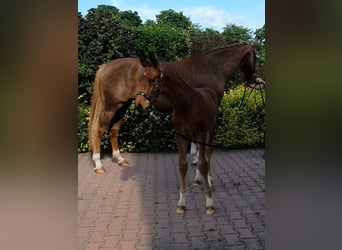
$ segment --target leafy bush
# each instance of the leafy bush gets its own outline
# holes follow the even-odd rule
[[[171,123],[171,114],[167,114],[154,111],[152,113],[150,112],[142,113],[135,110],[134,104],[132,104],[130,108],[126,113],[120,130],[119,137],[119,143],[121,151],[134,152],[138,152],[155,151],[153,152],[163,151],[176,150],[176,145],[174,141],[173,129]]]
[[[190,33],[186,30],[181,29],[172,27],[166,24],[158,25],[153,24],[142,26],[137,28],[135,32],[134,45],[136,52],[139,57],[148,57],[152,54],[156,55],[158,60],[163,61],[175,61],[186,57],[190,55],[191,46]]]
[[[220,115],[217,126],[213,143],[228,148],[236,148],[261,146],[264,144],[265,122],[265,111],[262,98],[258,91],[254,91],[247,100],[250,89],[246,91],[246,95],[241,109],[239,109],[244,91],[244,88],[240,86],[224,94],[220,108]],[[119,134],[119,143],[121,151],[126,152],[167,151],[176,149],[172,127],[170,119],[171,115],[155,112],[151,116],[149,112],[145,113],[141,113],[135,110],[133,103],[126,113]],[[84,152],[88,151],[88,136],[87,132],[88,126],[89,106],[80,103],[78,118],[78,152]],[[102,149],[107,150],[111,149],[108,132],[107,131],[101,142]]]
[[[90,110],[89,106],[83,103],[79,103],[78,108],[78,152],[87,152],[89,148],[88,147],[88,126]]]
[[[248,97],[251,90],[247,88],[244,100],[243,97],[245,89],[241,86],[240,86],[224,94],[220,107],[220,115],[214,138],[213,143],[228,148],[233,148],[250,147],[261,146],[264,144],[265,126],[265,118],[264,95],[264,91],[255,91]],[[243,104],[241,104],[242,100],[243,100]]]

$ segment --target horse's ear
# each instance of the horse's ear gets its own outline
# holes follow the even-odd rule
[[[140,62],[141,63],[143,67],[152,67],[157,68],[159,63],[158,62],[154,53],[149,53],[149,57],[147,58],[139,58]]]
[[[139,58],[140,62],[141,63],[143,67],[147,67],[152,65],[151,61],[149,59],[143,58]]]
[[[158,64],[158,59],[157,61],[156,57],[154,53],[150,53],[150,56],[149,57],[152,64],[154,68],[157,68],[159,63]]]
[[[256,36],[254,43],[251,45],[253,49],[256,49],[258,47],[259,43],[259,41],[257,37]]]

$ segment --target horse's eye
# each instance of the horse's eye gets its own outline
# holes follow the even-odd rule
[[[155,81],[155,79],[151,78],[149,80],[150,85],[151,83],[152,85]]]

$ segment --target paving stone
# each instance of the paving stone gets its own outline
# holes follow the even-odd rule
[[[89,160],[89,154],[78,154],[79,187],[78,192],[78,238],[80,250],[93,249],[159,249],[265,249],[265,166],[262,157],[264,149],[247,149],[247,150],[213,151],[212,158],[213,197],[216,212],[212,215],[206,215],[203,185],[193,187],[192,183],[195,173],[195,169],[190,163],[186,180],[186,210],[184,214],[176,214],[176,208],[179,197],[179,176],[177,164],[178,160],[178,153],[131,153],[122,154],[132,164],[128,167],[120,167],[108,158],[102,160],[107,173],[102,175],[95,174]]]

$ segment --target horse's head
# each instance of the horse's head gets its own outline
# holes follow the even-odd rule
[[[258,45],[258,41],[256,40],[253,45],[247,46],[246,49],[248,50],[244,59],[244,63],[242,64],[241,69],[243,71],[244,77],[244,82],[245,86],[249,86],[255,81],[255,77],[254,73],[255,73],[256,60],[257,60],[256,56],[255,49]]]
[[[159,81],[161,77],[161,71],[155,58],[146,60],[144,59],[139,59],[144,68],[144,72],[142,76],[137,85],[137,95],[135,99],[135,105],[138,109],[142,111],[146,111],[151,105],[158,98],[160,89],[159,85]]]

